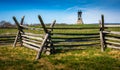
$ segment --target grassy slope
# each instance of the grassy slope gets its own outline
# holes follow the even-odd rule
[[[57,53],[49,56],[45,55],[42,55],[42,58],[40,60],[36,61],[34,60],[36,56],[37,52],[33,50],[27,48],[21,47],[12,48],[12,45],[10,44],[8,45],[0,45],[0,69],[3,70],[41,70],[60,70],[62,69],[67,70],[100,70],[120,70],[120,51],[118,50],[108,49],[104,52],[100,52],[100,48],[99,46],[93,47],[87,48],[89,49],[81,50],[56,50]],[[72,28],[69,32],[69,30],[58,30],[60,29],[52,31],[55,33],[78,33],[78,34],[82,32],[83,33],[99,33],[99,29],[94,31],[86,30],[85,31],[83,30],[77,31],[79,30],[72,30]],[[67,25],[68,28],[69,27],[74,27],[78,28],[85,27],[89,27],[91,26],[98,27],[98,25],[91,25],[87,24],[89,25],[79,25],[81,26],[75,25]],[[9,30],[5,29],[7,30],[0,30],[0,34],[12,32],[13,33],[17,31],[15,30]],[[54,27],[66,27],[67,26],[60,25],[56,26]],[[119,31],[120,29],[118,28],[113,30],[117,31],[115,30]],[[32,31],[34,32],[32,33],[40,33],[38,32]],[[72,36],[68,36],[66,37],[70,37]],[[52,37],[56,38],[55,36]]]

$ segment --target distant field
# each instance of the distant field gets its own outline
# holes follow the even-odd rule
[[[12,48],[12,45],[14,41],[14,39],[17,32],[17,29],[0,29],[0,69],[3,70],[120,70],[120,50],[111,49],[107,48],[108,49],[104,52],[101,52],[100,48],[99,29],[99,25],[95,24],[86,24],[84,25],[55,25],[54,29],[52,33],[53,34],[52,37],[54,44],[54,45],[56,48],[56,53],[48,56],[48,55],[43,54],[41,59],[40,59],[37,61],[35,61],[35,59],[37,52],[33,50],[24,47],[20,47],[19,44],[18,44],[16,48]],[[37,34],[44,33],[39,31],[25,30],[28,32],[36,33]],[[120,31],[120,28],[109,28],[106,30]],[[75,47],[79,47],[79,49],[62,49],[66,47],[70,48]],[[10,36],[14,36],[14,37],[9,38],[3,37],[6,36]],[[34,26],[37,28],[42,27],[40,26]],[[50,29],[48,24],[46,28]],[[88,28],[96,28],[94,29],[87,29]],[[62,29],[65,28],[67,29]],[[33,27],[32,25],[31,27]],[[86,29],[84,29],[85,27]],[[59,50],[58,48],[59,46]],[[77,29],[74,29],[75,28]]]

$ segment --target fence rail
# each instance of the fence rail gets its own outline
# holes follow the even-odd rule
[[[110,31],[103,31],[103,33],[111,34],[115,34],[120,35],[120,32]]]
[[[120,27],[120,25],[104,25],[104,27]]]

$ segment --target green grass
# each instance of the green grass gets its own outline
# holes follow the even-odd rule
[[[116,27],[111,28],[108,28],[104,30],[111,31],[120,31],[120,28],[118,27],[115,28]]]
[[[10,46],[3,46],[1,47],[0,48],[0,69],[3,70],[34,70],[59,70],[63,69],[64,70],[119,70],[120,68],[120,54],[119,50],[116,50],[108,49],[104,52],[102,52],[101,53],[100,48],[91,48],[84,50],[57,50],[57,53],[52,55],[46,56],[48,55],[42,55],[42,58],[40,60],[36,61],[34,60],[37,53],[33,50],[27,49],[29,48],[19,47],[13,48]]]
[[[84,25],[55,25],[56,28],[58,27],[61,28],[76,28],[78,29],[54,29],[52,33],[53,33],[52,38],[54,38],[53,40],[55,43],[56,48],[59,47],[66,47],[66,45],[68,45],[67,47],[78,47],[82,48],[78,50],[71,50],[65,49],[67,50],[60,48],[62,49],[57,49],[55,54],[49,55],[42,54],[42,58],[36,61],[35,58],[37,54],[37,52],[33,50],[24,47],[20,47],[19,44],[14,49],[12,46],[13,42],[10,43],[6,45],[0,45],[0,69],[3,70],[120,70],[120,52],[119,50],[111,49],[107,48],[105,52],[101,52],[100,47],[99,33],[99,29],[80,29],[78,28],[82,28],[87,27],[85,28],[93,27],[97,27],[99,28],[99,25],[93,24],[86,24]],[[7,33],[12,33],[11,35],[12,37],[12,34],[17,32],[17,29],[0,29],[0,35],[3,35]],[[91,33],[95,33],[95,36],[98,36],[96,41],[96,38],[91,38],[89,41],[89,36],[87,35],[87,38],[84,34],[91,34]],[[43,33],[43,31],[27,30],[25,31],[28,32],[37,33],[35,34]],[[76,40],[76,42],[70,42],[69,40],[75,39],[74,38],[79,39],[84,41],[80,41]],[[7,43],[5,42],[11,39],[6,38],[0,38],[0,41],[5,40],[4,42]],[[112,29],[111,28],[107,30],[109,30],[120,31],[120,28],[116,28]],[[92,46],[86,44],[93,44],[96,43],[96,45]],[[62,34],[60,35],[55,35],[53,34],[57,33]],[[79,46],[71,46],[69,45],[74,45],[74,44]],[[36,26],[37,28],[42,27],[40,26]],[[67,35],[62,35],[63,34],[69,34]],[[49,25],[46,26],[49,27]],[[69,42],[64,42],[67,41]],[[85,46],[80,46],[83,45]],[[82,38],[84,39],[81,39]],[[82,49],[83,48],[85,49]]]
[[[3,34],[7,34],[11,33],[12,34],[16,34],[17,33],[17,29],[0,29],[0,34],[2,35]]]

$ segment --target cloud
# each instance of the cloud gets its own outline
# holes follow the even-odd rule
[[[70,7],[65,10],[66,11],[76,11],[81,10],[85,10],[87,9],[82,7],[76,6],[72,6],[74,7]]]

